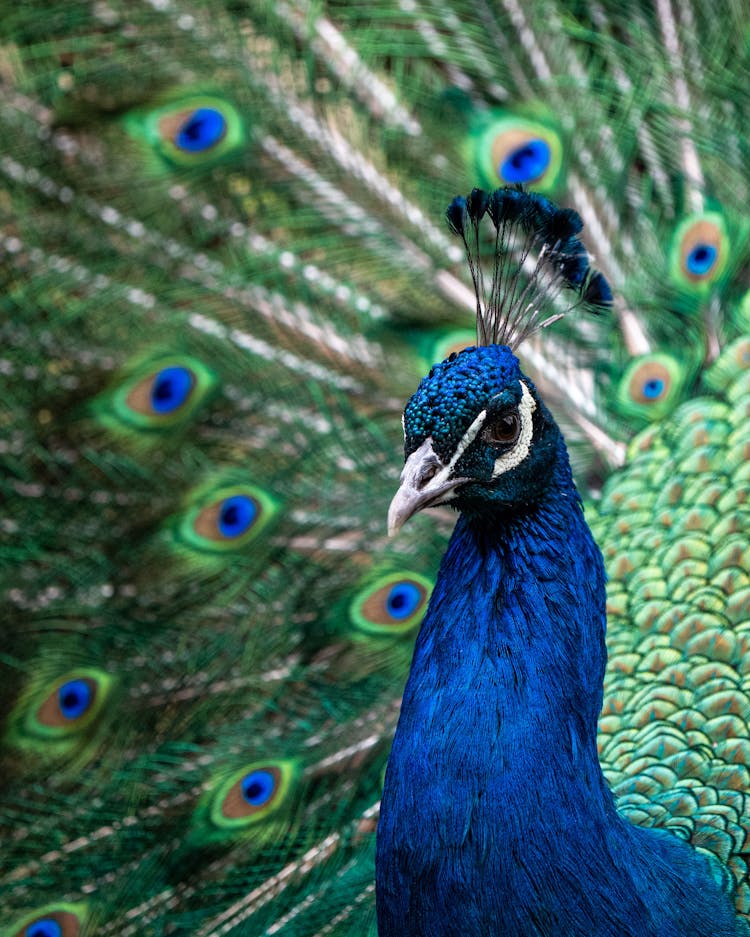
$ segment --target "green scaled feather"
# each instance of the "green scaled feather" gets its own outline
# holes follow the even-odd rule
[[[750,518],[747,417],[750,400],[750,361],[739,367],[735,348],[727,348],[707,376],[707,383],[722,386],[716,397],[698,397],[677,409],[671,419],[633,439],[628,466],[608,479],[600,503],[586,513],[604,552],[609,574],[608,671],[599,740],[600,754],[620,809],[637,823],[666,827],[722,861],[738,910],[746,914],[750,907],[744,840],[747,821],[746,791],[750,777],[748,661],[750,634],[750,557],[747,533]]]

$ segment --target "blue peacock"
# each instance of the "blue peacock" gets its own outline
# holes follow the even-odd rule
[[[748,15],[742,4],[500,2],[187,0],[30,1],[5,8],[0,17],[0,598],[3,627],[0,691],[0,936],[5,937],[237,937],[377,934],[409,927],[411,933],[735,933],[749,917],[750,356]],[[429,371],[405,410],[407,483],[431,491],[418,514],[389,539],[385,514],[399,484],[402,406]],[[493,195],[453,203],[448,231],[440,219],[453,196],[477,187],[524,209],[511,224]],[[518,629],[489,661],[481,634],[511,617]],[[464,232],[478,291],[473,288],[456,232]],[[403,493],[391,509],[394,528],[408,514]],[[540,312],[521,322],[511,308]]]

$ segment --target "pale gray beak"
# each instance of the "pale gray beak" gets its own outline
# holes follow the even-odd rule
[[[431,438],[427,438],[419,448],[408,457],[401,475],[401,484],[390,505],[388,513],[388,535],[393,536],[411,516],[423,508],[445,502],[451,499],[457,486],[470,480],[465,478],[448,478],[453,466],[446,466],[438,457],[434,451]]]

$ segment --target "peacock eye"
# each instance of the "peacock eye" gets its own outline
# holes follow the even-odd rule
[[[504,413],[493,419],[485,425],[482,434],[482,438],[491,444],[500,445],[506,445],[514,443],[517,440],[520,433],[521,423],[519,415],[517,411],[510,411]]]
[[[3,933],[17,937],[78,937],[84,924],[85,914],[85,905],[56,904],[46,906],[33,912]]]

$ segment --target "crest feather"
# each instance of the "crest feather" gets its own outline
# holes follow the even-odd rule
[[[503,344],[514,350],[533,333],[552,324],[568,313],[583,306],[592,311],[602,311],[612,304],[611,290],[603,275],[590,267],[588,254],[579,236],[584,224],[573,209],[561,209],[544,196],[526,191],[520,187],[504,187],[489,193],[475,188],[467,197],[457,196],[449,206],[446,214],[449,228],[463,240],[477,299],[477,341],[478,345]],[[491,279],[485,276],[481,255],[480,225],[487,215],[496,229]],[[573,294],[569,301],[563,296],[566,289]]]

